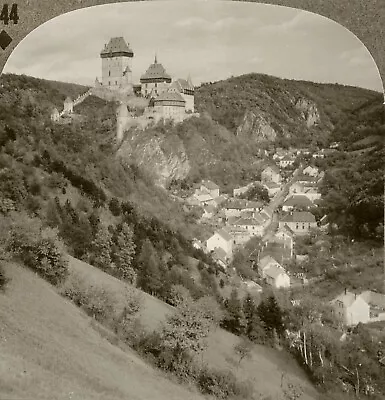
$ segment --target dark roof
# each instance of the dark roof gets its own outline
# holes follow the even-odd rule
[[[111,38],[109,42],[105,46],[103,50],[102,50],[100,54],[102,58],[105,57],[124,55],[124,56],[133,57],[133,52],[129,47],[129,46],[125,41],[123,37],[113,37],[115,38]]]
[[[223,238],[228,241],[232,240],[232,238],[230,234],[225,230],[223,229],[221,229],[216,232],[216,233],[220,235]]]
[[[219,189],[219,186],[213,182],[209,180],[202,180],[201,185],[203,185],[208,189],[212,190],[216,190]]]
[[[183,106],[184,106],[185,101],[182,96],[178,93],[174,92],[164,92],[154,99],[154,104],[158,103],[159,102],[164,102],[168,101],[184,103],[180,105]]]
[[[316,222],[315,218],[313,214],[307,211],[303,211],[305,212],[293,212],[285,216],[281,221],[284,222],[307,222],[314,223]]]
[[[283,203],[283,206],[302,206],[309,207],[313,206],[313,204],[307,196],[303,195],[293,195]]]
[[[272,171],[279,174],[280,170],[279,169],[276,165],[270,165],[265,168],[264,169],[262,172],[262,173],[266,171],[266,170],[270,168]]]
[[[161,64],[157,62],[157,58],[155,58],[154,63],[151,64],[145,73],[141,76],[140,81],[146,81],[157,80],[162,79],[171,82],[171,76],[167,74],[165,69],[162,64]]]

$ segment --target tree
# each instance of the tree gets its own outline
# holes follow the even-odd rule
[[[221,325],[226,329],[235,334],[238,335],[242,334],[244,331],[246,326],[246,322],[245,317],[243,313],[241,302],[238,297],[237,289],[233,288],[229,299],[225,301],[226,315]]]
[[[284,328],[283,317],[283,313],[277,302],[276,298],[272,294],[269,297],[261,302],[257,308],[259,317],[264,323],[272,336],[274,331],[279,335],[282,335]]]
[[[162,331],[163,344],[166,348],[171,350],[177,360],[180,360],[184,353],[187,352],[199,353],[204,349],[205,345],[204,339],[207,337],[210,329],[210,320],[206,317],[202,311],[199,303],[188,300],[179,304],[177,311],[168,317]]]
[[[251,358],[252,350],[252,349],[254,345],[246,336],[242,336],[240,341],[234,346],[234,350],[237,355],[239,356],[239,360],[238,364],[240,364],[243,359],[247,358]]]
[[[157,253],[150,240],[146,239],[143,243],[140,254],[138,260],[138,285],[145,291],[151,294],[155,294],[162,288],[162,282],[159,265],[160,267],[159,257]]]
[[[135,252],[135,244],[133,239],[134,235],[133,229],[125,223],[123,223],[121,230],[118,234],[117,239],[117,249],[114,255],[115,263],[119,273],[124,280],[126,280],[132,284],[134,284],[136,280],[136,274],[135,270],[131,266],[132,262]]]
[[[112,242],[111,239],[111,235],[106,226],[101,224],[92,243],[92,253],[93,253],[91,258],[94,265],[100,268],[105,270],[110,268],[111,264],[111,259],[110,254]]]

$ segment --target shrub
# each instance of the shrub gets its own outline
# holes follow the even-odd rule
[[[0,264],[0,290],[4,290],[5,287],[8,282],[8,280],[5,275],[3,269],[3,268]]]
[[[8,218],[3,219],[4,226],[8,226],[6,234],[2,236],[2,246],[10,258],[17,258],[28,267],[35,271],[42,277],[54,285],[57,285],[66,279],[68,272],[67,259],[65,261],[63,247],[57,236],[57,232],[50,228],[42,228],[40,219],[29,217],[27,214],[11,212]]]
[[[244,382],[239,382],[234,374],[230,371],[222,371],[205,367],[200,372],[197,383],[199,388],[202,393],[212,395],[218,398],[225,399],[231,396],[237,396],[238,398],[251,399],[252,397],[252,389],[250,385]]]

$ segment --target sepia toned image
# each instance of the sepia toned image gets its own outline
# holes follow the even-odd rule
[[[343,26],[320,15],[289,7],[225,1],[161,1],[111,4],[86,8],[58,16],[35,29],[17,45],[3,69],[0,91],[0,296],[1,348],[0,399],[188,399],[307,400],[382,399],[385,395],[385,290],[383,256],[384,206],[383,145],[385,126],[383,85],[375,62],[363,43]]]

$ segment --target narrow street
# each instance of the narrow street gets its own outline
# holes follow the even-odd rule
[[[269,240],[277,229],[279,224],[278,220],[278,216],[277,209],[284,201],[289,191],[290,186],[294,183],[298,175],[303,169],[302,165],[295,170],[292,177],[281,189],[274,197],[271,202],[266,208],[272,213],[272,217],[270,223],[266,228],[262,239],[264,242]]]

